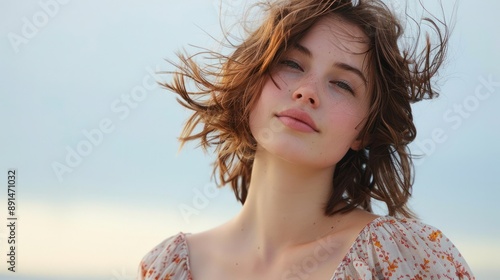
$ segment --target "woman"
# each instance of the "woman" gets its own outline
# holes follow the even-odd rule
[[[230,184],[237,198],[243,205],[240,213],[230,221],[211,230],[194,234],[178,234],[163,241],[143,258],[140,268],[140,279],[422,279],[474,279],[472,273],[456,248],[440,231],[416,220],[406,204],[410,196],[412,181],[412,165],[407,146],[415,138],[416,132],[412,119],[410,103],[437,96],[430,81],[443,61],[448,37],[446,26],[427,20],[436,30],[437,44],[432,44],[428,36],[424,51],[416,53],[415,48],[400,50],[398,44],[402,34],[401,25],[391,11],[380,1],[318,0],[287,0],[267,4],[267,19],[228,57],[213,53],[221,65],[200,66],[189,56],[180,55],[181,62],[172,82],[163,86],[178,94],[183,105],[194,111],[182,134],[181,141],[199,140],[203,148],[214,147],[217,154],[214,172],[218,172],[221,185]],[[382,201],[387,206],[388,216],[375,216],[371,210],[371,199]],[[188,91],[186,84],[193,80],[199,91]],[[195,133],[195,127],[200,124],[204,129]]]

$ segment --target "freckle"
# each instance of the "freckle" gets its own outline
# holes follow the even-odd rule
[[[239,265],[236,261],[236,266],[238,266]]]

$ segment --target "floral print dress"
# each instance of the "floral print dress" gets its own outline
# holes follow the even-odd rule
[[[425,279],[475,279],[469,267],[457,249],[452,243],[440,230],[413,219],[397,219],[393,217],[379,217],[370,223],[362,230],[346,255],[330,279],[334,280],[369,279],[412,279],[416,280]],[[143,280],[192,280],[189,265],[189,253],[184,233],[180,233],[165,240],[150,251],[141,261],[138,279]]]

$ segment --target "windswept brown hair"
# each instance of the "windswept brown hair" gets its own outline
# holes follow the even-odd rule
[[[413,41],[403,41],[403,27],[396,15],[381,0],[286,0],[259,4],[267,14],[262,24],[251,32],[240,44],[232,44],[234,51],[228,56],[212,51],[199,52],[192,56],[178,52],[179,59],[171,81],[161,85],[178,94],[178,101],[193,112],[186,124],[180,138],[181,143],[197,139],[204,149],[215,148],[217,158],[214,164],[214,175],[218,175],[218,185],[230,184],[238,200],[243,204],[246,200],[257,143],[249,128],[249,114],[259,97],[264,83],[289,47],[298,42],[317,21],[326,16],[337,16],[361,28],[367,37],[369,46],[368,55],[372,81],[370,110],[366,124],[359,136],[365,142],[361,150],[349,150],[336,166],[331,194],[325,204],[325,215],[347,212],[359,206],[371,212],[372,198],[384,202],[391,216],[414,217],[407,205],[413,182],[413,166],[408,144],[414,140],[416,135],[410,103],[437,96],[432,79],[443,62],[449,34],[447,24],[435,18],[424,18],[414,22],[418,28]],[[425,34],[423,44],[418,40],[422,24],[430,27],[434,34]],[[198,63],[197,58],[210,59],[211,63]],[[346,206],[340,209],[335,208],[341,201],[347,201]]]

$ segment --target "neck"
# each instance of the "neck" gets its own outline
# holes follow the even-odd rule
[[[265,258],[272,257],[272,255],[289,247],[313,241],[325,233],[330,227],[329,223],[325,223],[330,217],[325,216],[324,209],[332,188],[334,167],[323,169],[306,168],[306,167],[291,163],[271,155],[264,151],[257,150],[253,164],[251,181],[247,198],[240,215],[235,218],[234,223],[248,242],[249,246],[255,246]]]

